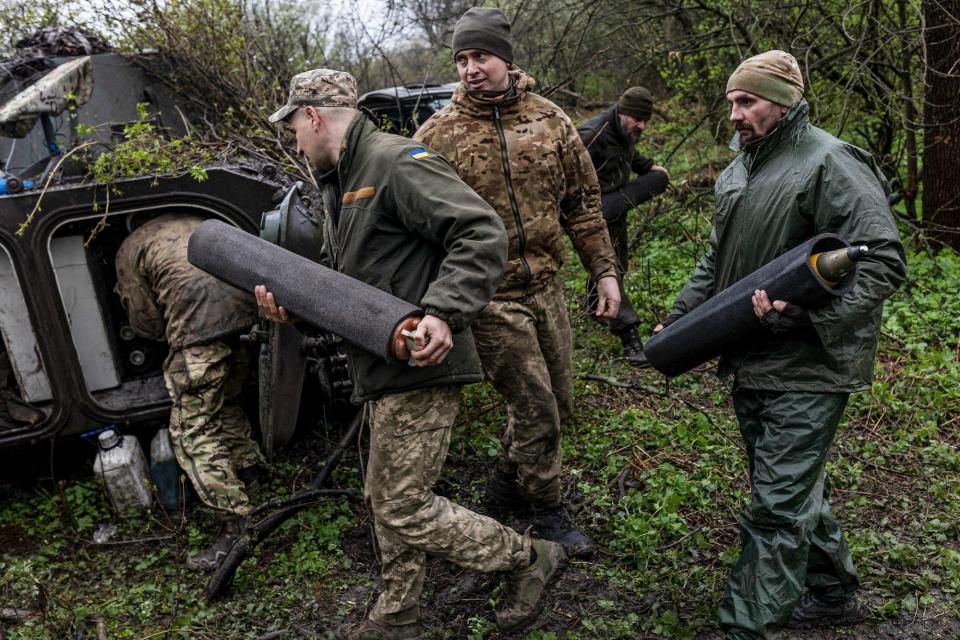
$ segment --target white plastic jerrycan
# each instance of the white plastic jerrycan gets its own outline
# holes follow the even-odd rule
[[[152,502],[152,496],[148,483],[149,478],[146,460],[138,441],[134,436],[123,436],[113,429],[99,433],[98,440],[99,449],[94,465],[94,472],[103,480],[111,500],[118,512],[131,508],[149,508]]]

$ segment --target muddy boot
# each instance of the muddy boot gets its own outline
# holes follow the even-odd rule
[[[822,599],[810,591],[806,591],[802,595],[794,609],[786,626],[793,629],[807,629],[817,627],[851,625],[863,622],[866,618],[866,610],[854,594],[845,599],[836,601]]]
[[[614,333],[621,340],[623,351],[623,355],[629,364],[642,368],[649,367],[650,365],[643,352],[643,344],[638,334],[636,327],[629,327]]]
[[[530,565],[521,569],[516,569],[506,574],[505,581],[504,594],[501,600],[502,606],[496,613],[496,619],[499,630],[504,633],[522,630],[536,620],[543,605],[542,596],[546,588],[560,577],[568,562],[567,555],[562,546],[545,540],[531,539],[534,558]]]
[[[412,623],[396,626],[374,621],[367,618],[361,622],[340,625],[334,632],[334,637],[340,640],[421,640],[423,636],[423,628],[419,621]]]
[[[212,544],[198,554],[188,557],[185,563],[187,569],[195,571],[211,571],[217,568],[232,547],[240,532],[243,518],[239,516],[232,516],[225,520],[217,537]]]
[[[502,468],[502,464],[497,463],[487,479],[486,488],[486,500],[493,507],[498,510],[510,512],[522,512],[531,510],[530,501],[526,493],[519,483],[519,479],[516,471],[511,472]]]
[[[564,545],[568,554],[574,558],[585,558],[590,556],[596,551],[596,545],[587,535],[580,531],[563,505],[554,507],[540,508],[535,506],[534,513],[533,528],[539,537]]]

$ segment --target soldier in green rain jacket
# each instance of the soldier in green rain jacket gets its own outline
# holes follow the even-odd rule
[[[728,640],[767,638],[777,627],[853,623],[863,619],[865,611],[854,595],[859,583],[848,546],[827,502],[831,485],[823,470],[849,394],[870,388],[884,300],[896,291],[905,278],[904,252],[886,200],[886,182],[870,154],[810,125],[800,69],[792,55],[772,50],[744,61],[729,79],[726,94],[737,131],[732,146],[739,153],[716,182],[716,215],[708,251],[679,295],[662,328],[732,284],[810,237],[827,232],[838,234],[852,244],[869,246],[869,253],[860,263],[856,287],[822,308],[802,309],[786,300],[770,301],[763,290],[753,295],[754,311],[766,331],[754,341],[722,355],[718,373],[734,376],[733,403],[749,459],[752,500],[741,516],[741,551],[726,588],[719,616]]]

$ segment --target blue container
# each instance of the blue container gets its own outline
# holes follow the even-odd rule
[[[33,187],[33,182],[29,180],[22,180],[12,176],[7,177],[0,177],[0,195],[5,195],[14,194]]]
[[[169,430],[161,427],[151,441],[150,454],[150,470],[157,492],[160,503],[167,511],[176,511],[180,506],[181,497],[180,492],[180,468],[172,447]],[[184,479],[184,504],[190,497],[190,483]]]

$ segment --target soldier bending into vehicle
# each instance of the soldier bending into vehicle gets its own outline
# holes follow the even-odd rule
[[[249,296],[191,265],[187,259],[188,238],[204,219],[191,214],[169,213],[146,221],[125,239],[116,256],[117,283],[116,290],[128,314],[131,327],[139,336],[168,343],[170,349],[162,370],[172,404],[169,427],[173,448],[179,463],[204,504],[216,510],[223,518],[222,530],[211,546],[186,560],[188,569],[212,570],[226,554],[239,531],[240,521],[252,508],[248,487],[262,471],[263,456],[251,436],[251,427],[239,403],[242,384],[249,369],[249,357],[236,335],[256,322],[256,308]]]
[[[649,123],[654,105],[652,95],[645,87],[636,86],[625,90],[615,105],[581,125],[578,131],[587,148],[596,171],[601,191],[601,209],[625,279],[629,265],[628,211],[666,190],[669,179],[667,170],[650,159],[637,153],[636,144]],[[608,322],[609,329],[622,341],[624,358],[635,366],[644,365],[643,346],[637,331],[640,320],[622,285],[618,316]],[[597,305],[597,285],[591,278],[587,284],[587,295],[583,304],[587,310],[594,311]],[[631,180],[631,173],[637,177]]]

